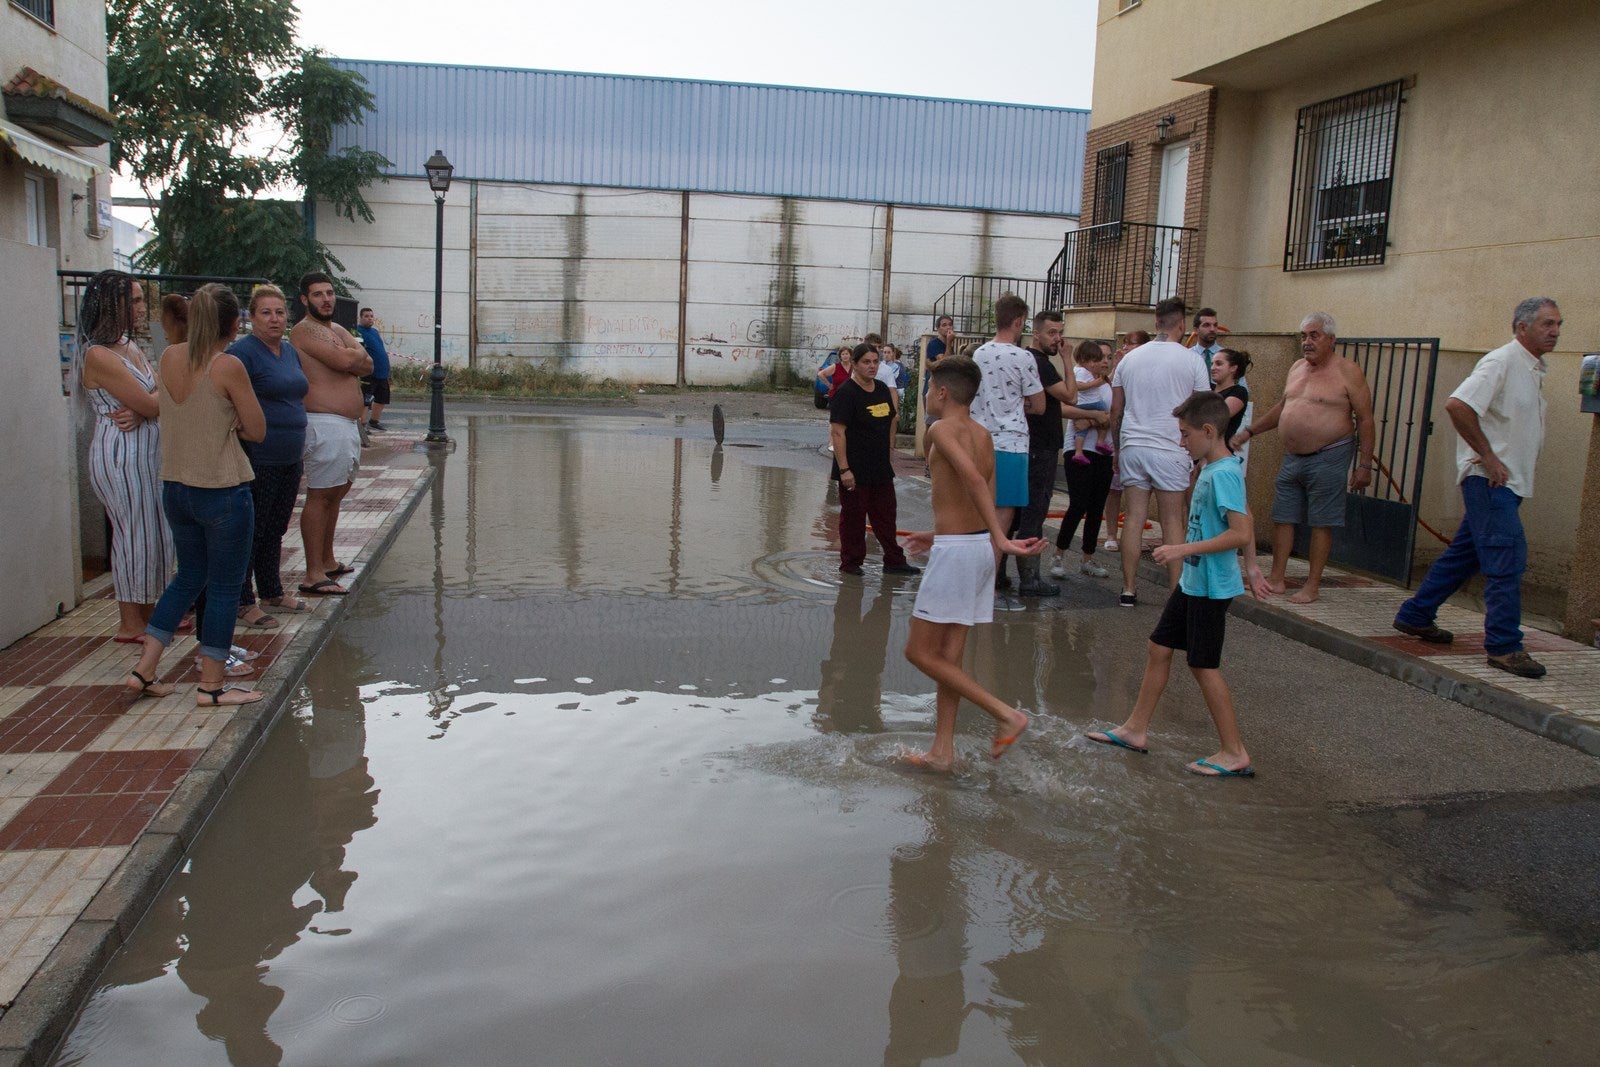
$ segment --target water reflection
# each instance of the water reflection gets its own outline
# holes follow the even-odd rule
[[[866,582],[846,580],[839,589],[834,606],[832,636],[827,659],[822,664],[817,706],[813,720],[823,732],[880,732],[885,728],[882,713],[882,680],[887,658],[893,596],[890,588],[874,587],[870,609],[863,615],[860,609],[867,595]]]
[[[307,934],[338,937],[350,932],[328,917],[342,913],[358,872],[347,868],[347,849],[357,833],[376,825],[379,793],[368,769],[364,710],[355,683],[331,679],[315,688],[310,706],[284,718],[239,785],[234,805],[250,813],[249,833],[207,834],[140,925],[111,986],[137,985],[172,971],[202,1003],[194,1014],[194,1026],[205,1038],[222,1044],[232,1064],[278,1064],[284,1053],[270,1029],[294,1028],[296,1011],[283,1012],[287,986],[305,979],[292,968],[280,980],[274,962]]]
[[[927,829],[922,843],[897,847],[890,859],[889,917],[898,972],[888,999],[889,1035],[883,1058],[884,1065],[917,1064],[954,1055],[960,1048],[962,1027],[969,1009],[965,988],[967,944],[965,887],[957,873],[955,862],[957,833],[952,825],[949,797],[941,790],[929,791],[921,805]]]

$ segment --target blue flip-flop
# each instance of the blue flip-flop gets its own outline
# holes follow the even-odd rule
[[[1228,769],[1204,759],[1196,759],[1193,766],[1204,767],[1216,772],[1215,774],[1207,775],[1189,768],[1191,772],[1204,777],[1228,777],[1253,778],[1255,774],[1253,767],[1249,766],[1235,770]]]
[[[1087,734],[1083,735],[1093,742],[1109,745],[1142,754],[1148,754],[1148,749],[1132,745],[1111,731],[1103,731],[1107,737],[1100,738]]]

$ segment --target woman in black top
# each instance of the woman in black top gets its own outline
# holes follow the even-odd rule
[[[834,465],[831,477],[839,483],[841,573],[860,576],[866,551],[865,532],[869,520],[882,549],[884,574],[915,574],[921,569],[909,564],[897,539],[897,506],[891,457],[895,407],[890,386],[876,379],[880,356],[869,344],[863,343],[852,350],[851,375],[834,390],[830,404],[830,437],[833,447]]]
[[[1216,392],[1226,401],[1230,414],[1227,433],[1228,440],[1239,431],[1249,399],[1248,391],[1241,383],[1252,361],[1250,355],[1245,350],[1224,348],[1217,351],[1213,356],[1211,367],[1211,376]]]

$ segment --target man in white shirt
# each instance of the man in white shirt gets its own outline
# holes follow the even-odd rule
[[[1029,431],[1025,416],[1044,412],[1044,393],[1034,357],[1019,345],[1028,313],[1027,302],[1012,294],[1003,295],[995,304],[996,337],[978,348],[972,357],[982,371],[982,381],[970,407],[971,417],[991,433],[995,454],[996,509],[1000,527],[1009,531],[1017,509],[1028,505]]]
[[[1528,679],[1545,676],[1547,670],[1524,650],[1520,622],[1520,581],[1526,567],[1527,547],[1519,513],[1520,502],[1532,495],[1536,460],[1544,438],[1546,406],[1541,387],[1548,368],[1543,356],[1556,348],[1563,320],[1557,304],[1547,297],[1534,297],[1518,303],[1513,316],[1514,340],[1484,356],[1444,405],[1458,435],[1456,469],[1466,511],[1452,543],[1429,569],[1417,593],[1402,605],[1392,625],[1403,633],[1437,645],[1451,643],[1454,635],[1434,624],[1438,607],[1478,571],[1484,575],[1485,632],[1484,645],[1489,665]]]
[[[1180,441],[1179,421],[1171,412],[1195,392],[1212,389],[1208,369],[1178,341],[1184,327],[1186,308],[1179,298],[1169,298],[1156,305],[1157,339],[1130,351],[1118,364],[1112,380],[1111,433],[1118,442],[1117,459],[1125,518],[1120,547],[1124,584],[1119,604],[1129,607],[1136,606],[1136,577],[1144,523],[1149,510],[1150,496],[1154,492],[1164,544],[1179,544],[1185,539],[1184,495],[1190,485],[1193,462]],[[1180,555],[1168,567],[1174,589],[1178,584],[1183,562]]]
[[[1218,316],[1214,308],[1205,307],[1196,312],[1193,320],[1195,341],[1189,348],[1203,364],[1209,376],[1213,356],[1224,347],[1220,342]]]

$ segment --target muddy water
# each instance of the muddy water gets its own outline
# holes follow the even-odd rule
[[[1411,793],[1343,761],[1348,716],[1275,724],[1263,709],[1302,706],[1315,671],[1338,672],[1347,702],[1435,730],[1493,730],[1408,690],[1321,660],[1243,624],[1230,631],[1230,654],[1255,663],[1234,686],[1262,776],[1254,782],[1199,782],[1182,772],[1182,759],[1211,751],[1192,687],[1177,679],[1156,754],[1124,759],[1077,736],[1133,699],[1153,611],[1116,609],[1110,586],[1074,582],[1061,604],[1002,612],[971,640],[972,667],[1004,696],[1041,710],[1026,741],[997,766],[986,759],[988,723],[963,710],[960,773],[948,780],[897,769],[896,752],[926,743],[933,725],[930,687],[900,659],[914,585],[876,576],[839,586],[818,424],[730,427],[729,448],[713,451],[706,428],[636,419],[479,419],[309,675],[302,691],[171,885],[104,976],[59,1062],[90,1064],[550,1064],[1165,1063],[1580,1062],[1592,1059],[1594,950],[1534,921],[1508,896],[1440,874],[1397,828],[1429,824],[1427,800],[1484,787],[1458,753],[1409,751]],[[1512,746],[1521,772],[1551,787],[1593,786],[1593,762],[1507,730],[1481,743]],[[926,492],[904,486],[902,526],[925,522]]]

